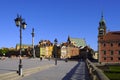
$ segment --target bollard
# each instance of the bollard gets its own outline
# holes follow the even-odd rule
[[[66,57],[65,62],[68,62],[68,59]]]
[[[55,58],[55,65],[57,65],[57,58]]]
[[[22,75],[22,65],[20,63],[19,68],[19,72],[18,72],[21,77]]]
[[[40,57],[40,61],[42,61],[42,57]]]

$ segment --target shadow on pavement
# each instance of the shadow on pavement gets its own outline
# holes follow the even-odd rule
[[[71,71],[66,74],[62,79],[62,80],[90,80],[90,78],[89,78],[89,74],[87,70],[86,67],[85,67],[86,65],[85,66],[81,64],[81,62],[78,62],[78,64],[69,71]],[[83,63],[83,62],[82,62]],[[84,67],[84,68],[83,68]],[[84,70],[83,69],[84,69]]]
[[[14,70],[10,69],[12,70],[8,69],[0,69],[0,71],[16,71],[18,70]]]

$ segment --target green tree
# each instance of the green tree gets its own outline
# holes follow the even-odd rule
[[[9,50],[8,48],[2,48],[1,50],[0,48],[0,53],[3,57],[3,54],[5,56],[7,52],[8,54]]]

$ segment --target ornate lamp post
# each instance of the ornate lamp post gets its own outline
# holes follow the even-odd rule
[[[25,22],[23,18],[22,20],[22,17],[18,15],[17,14],[17,18],[15,20],[16,26],[19,27],[20,27],[20,48],[19,61],[19,67],[18,65],[19,69],[18,72],[21,77],[22,74],[22,47],[21,49],[22,43],[22,29],[25,29],[27,24]]]
[[[32,41],[33,53],[33,58],[37,57],[35,55],[34,43],[34,36],[35,32],[34,34],[34,28],[32,28],[32,34],[31,32],[32,36]]]
[[[57,65],[57,42],[58,42],[56,38],[55,38],[54,42],[55,52],[54,50],[55,60],[55,65]]]

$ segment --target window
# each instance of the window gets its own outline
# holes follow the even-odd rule
[[[120,55],[120,51],[118,51],[119,56]]]
[[[103,51],[103,54],[106,55],[106,51]]]
[[[111,60],[113,60],[113,57],[111,57]]]
[[[118,57],[118,60],[120,60],[120,57]]]
[[[113,47],[113,43],[111,43],[111,47]]]
[[[113,55],[113,51],[111,51],[110,54]]]
[[[102,37],[99,39],[104,39]]]
[[[119,48],[120,47],[120,43],[118,43]]]
[[[104,42],[103,46],[105,47],[106,45]]]
[[[106,57],[104,57],[104,60],[106,60]]]

